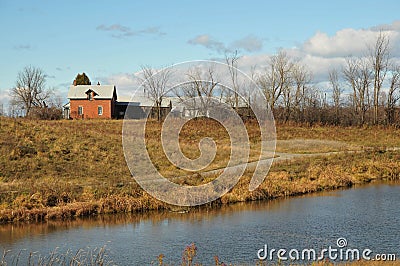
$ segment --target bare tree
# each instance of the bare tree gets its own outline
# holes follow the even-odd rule
[[[369,91],[371,83],[372,76],[372,72],[369,67],[368,63],[364,60],[356,58],[350,58],[346,60],[346,65],[343,71],[344,76],[346,80],[353,89],[353,94],[354,112],[359,118],[359,124],[363,125],[365,122],[365,117],[367,112],[369,108]]]
[[[394,66],[392,70],[389,72],[391,72],[390,85],[387,95],[387,103],[386,108],[387,122],[390,124],[394,123],[395,115],[395,109],[396,105],[400,99],[400,66]]]
[[[4,106],[2,101],[0,101],[0,116],[5,116],[4,110]]]
[[[238,53],[236,50],[231,56],[225,55],[226,64],[228,65],[228,68],[232,84],[233,96],[233,100],[230,99],[231,94],[232,94],[230,90],[227,91],[228,101],[229,103],[230,101],[233,106],[233,107],[238,108],[239,102],[239,95],[238,66],[238,62],[239,58]]]
[[[304,118],[305,102],[306,101],[305,97],[307,86],[310,82],[312,78],[311,72],[308,71],[305,66],[301,65],[297,63],[293,67],[292,72],[292,76],[293,84],[295,87],[294,99],[293,103],[293,107],[297,113],[297,117],[296,118],[298,122],[303,122]]]
[[[33,107],[46,107],[46,102],[50,97],[52,95],[52,91],[49,89],[45,89],[45,81],[46,81],[44,72],[39,68],[31,66],[26,66],[23,70],[19,72],[17,77],[16,86],[10,90],[10,95],[14,104],[20,106],[25,112],[25,116],[29,116],[30,113]]]
[[[338,71],[335,69],[331,69],[329,72],[329,80],[330,84],[332,87],[332,97],[334,105],[335,111],[335,124],[337,125],[339,124],[340,100],[342,92],[342,90],[340,86]]]
[[[305,93],[303,96],[304,97],[305,119],[307,121],[309,125],[313,125],[314,123],[321,122],[321,106],[322,108],[321,99],[321,92],[318,87],[313,86],[311,86],[306,88]]]
[[[357,98],[357,89],[356,85],[357,73],[356,75],[357,69],[357,63],[356,59],[352,58],[347,58],[345,67],[343,68],[343,72],[344,78],[350,86],[352,88],[353,92],[351,97],[351,101],[354,114],[358,112]]]
[[[386,74],[388,69],[389,59],[389,37],[381,31],[380,32],[373,48],[370,48],[370,58],[371,64],[373,71],[373,77],[374,81],[373,86],[373,105],[374,109],[373,116],[373,120],[374,124],[378,124],[379,101],[379,97],[383,82],[384,82]]]
[[[286,87],[287,88],[291,82],[291,72],[293,65],[288,55],[284,51],[280,51],[277,55],[272,56],[270,60],[269,65],[265,72],[260,74],[257,79],[257,84],[262,90],[272,110],[274,109],[276,103]]]
[[[175,93],[182,103],[183,102],[187,109],[190,111],[196,112],[195,116],[208,116],[209,109],[213,106],[216,93],[215,92],[219,84],[215,75],[214,70],[211,66],[205,71],[197,67],[196,68],[190,69],[187,74],[189,81],[176,91],[175,89]]]
[[[8,103],[8,116],[13,117],[20,117],[24,115],[23,109],[21,108],[25,108],[18,103],[12,98],[11,98]]]
[[[165,68],[159,71],[156,70],[148,66],[141,66],[142,72],[143,77],[141,77],[143,84],[145,95],[151,99],[155,103],[157,110],[157,120],[160,121],[161,119],[161,109],[162,101],[165,95],[168,90],[168,83],[172,73],[170,68]]]
[[[55,93],[57,94],[54,94],[50,101],[50,104],[51,106],[59,109],[62,110],[64,102],[62,101],[64,101],[63,97],[61,97],[59,93]]]
[[[288,122],[291,114],[292,108],[293,99],[294,99],[292,84],[288,82],[287,82],[282,89],[282,100],[284,111],[283,115],[284,119],[284,122]]]
[[[245,89],[242,91],[241,92],[241,93],[245,99],[245,103],[246,107],[250,108],[253,100],[255,102],[258,96],[255,95],[254,91],[256,90],[257,86],[257,77],[256,70],[257,66],[256,65],[252,65],[250,69],[250,74],[249,72],[250,79],[246,79],[245,84],[243,85]]]

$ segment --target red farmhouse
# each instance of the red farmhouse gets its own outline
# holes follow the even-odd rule
[[[103,118],[108,119],[116,117],[116,105],[117,97],[116,90],[115,86],[111,85],[71,85],[68,93],[69,105],[69,112],[68,116],[73,119],[94,118]]]

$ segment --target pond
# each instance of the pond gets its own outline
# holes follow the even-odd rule
[[[157,265],[157,256],[162,253],[166,263],[180,264],[183,248],[193,242],[197,247],[197,255],[195,261],[208,265],[214,265],[214,256],[218,256],[221,261],[238,264],[245,263],[254,264],[258,259],[258,251],[267,245],[269,249],[298,249],[313,249],[319,251],[330,246],[337,247],[337,238],[345,238],[348,248],[370,249],[373,254],[379,253],[400,255],[400,183],[374,183],[349,189],[318,193],[305,196],[259,202],[235,204],[218,208],[197,210],[186,213],[156,212],[131,215],[114,215],[63,222],[50,221],[46,223],[36,224],[4,225],[0,226],[0,250],[11,250],[7,256],[9,260],[19,252],[22,262],[31,251],[45,255],[57,248],[59,252],[89,248],[90,249],[105,247],[108,258],[118,265],[148,265],[153,262]]]

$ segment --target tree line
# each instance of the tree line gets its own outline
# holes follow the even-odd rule
[[[332,68],[327,72],[329,87],[324,90],[318,87],[313,80],[313,75],[308,68],[282,50],[270,57],[265,67],[261,68],[253,66],[250,74],[251,78],[260,89],[274,114],[275,120],[284,123],[293,122],[298,123],[352,126],[350,125],[380,124],[400,126],[400,111],[399,107],[400,95],[400,67],[391,56],[390,41],[388,35],[381,31],[372,45],[367,43],[365,54],[361,56],[350,56],[345,59],[345,64],[340,68]],[[192,69],[185,73],[189,82],[178,90],[174,90],[174,95],[183,100],[192,97],[201,97],[200,105],[206,104],[206,98],[210,96],[219,97],[224,102],[238,109],[240,105],[240,99],[251,84],[241,82],[238,77],[238,66],[240,57],[236,52],[225,57],[225,62],[228,66],[231,87],[228,91],[218,87],[219,81],[214,69],[210,68],[206,70]],[[155,76],[155,71],[148,66],[142,66],[142,77],[147,95],[159,107],[168,88],[167,83],[172,74],[170,69],[161,70],[161,75]]]
[[[366,44],[366,53],[362,56],[350,56],[346,58],[344,66],[340,69],[334,68],[330,69],[328,74],[329,84],[329,90],[324,92],[312,84],[312,73],[304,66],[293,60],[283,51],[271,57],[269,64],[265,71],[258,74],[255,80],[264,93],[275,114],[275,119],[285,122],[291,121],[310,124],[316,123],[339,125],[352,125],[377,124],[400,125],[398,102],[400,98],[400,66],[396,64],[391,56],[390,41],[387,34],[380,32],[373,45]]]
[[[283,122],[293,121],[299,123],[306,123],[310,124],[317,123],[333,125],[354,125],[375,124],[400,125],[399,108],[398,104],[400,99],[400,68],[391,56],[390,41],[387,34],[380,32],[373,45],[366,44],[366,53],[362,56],[350,56],[345,59],[345,64],[341,69],[333,68],[329,69],[328,77],[329,81],[329,90],[323,91],[314,84],[311,72],[304,66],[294,60],[283,51],[271,57],[266,68],[262,71],[255,75],[255,81],[262,90],[270,106],[273,110],[276,120]]]
[[[306,66],[282,50],[269,58],[263,68],[252,66],[250,75],[255,84],[243,83],[238,77],[238,67],[240,57],[237,52],[225,56],[231,88],[227,89],[221,88],[218,75],[214,69],[190,69],[185,74],[188,82],[178,89],[173,90],[175,96],[182,100],[196,97],[200,99],[201,109],[206,110],[207,97],[216,96],[234,108],[238,109],[242,103],[240,96],[246,95],[246,90],[255,85],[260,89],[274,114],[275,120],[284,123],[294,122],[296,123],[336,125],[351,125],[380,124],[400,126],[400,67],[391,56],[390,40],[388,35],[381,31],[373,44],[366,44],[366,50],[364,55],[346,57],[344,65],[340,68],[331,68],[327,74],[329,87],[326,91],[319,88],[313,80],[313,74]],[[61,101],[54,93],[54,89],[45,88],[46,75],[41,69],[31,66],[26,66],[17,76],[16,86],[10,92],[12,99],[9,105],[14,113],[30,117],[49,118],[61,117]],[[158,72],[148,66],[142,66],[142,78],[145,95],[153,101],[158,111],[157,119],[161,119],[161,108],[163,99],[170,90],[169,81],[173,73],[169,67]],[[77,75],[74,81],[77,85],[91,85],[91,80],[83,73]]]

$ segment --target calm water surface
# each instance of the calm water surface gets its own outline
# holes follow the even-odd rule
[[[0,226],[0,250],[12,250],[7,256],[10,258],[21,250],[26,253],[33,250],[45,255],[57,247],[60,252],[70,249],[74,251],[83,248],[93,248],[106,246],[108,256],[116,265],[149,265],[162,252],[165,256],[164,261],[179,264],[183,248],[194,241],[198,249],[197,261],[212,266],[214,256],[218,255],[222,261],[233,263],[251,263],[257,260],[257,251],[266,244],[271,248],[299,249],[308,248],[320,249],[336,245],[336,238],[343,237],[347,239],[348,247],[361,249],[368,248],[375,252],[388,253],[396,253],[400,258],[400,183],[378,183],[345,190],[315,194],[307,196],[256,203],[237,204],[216,209],[196,211],[185,213],[152,213],[140,215],[110,216],[66,222],[52,222],[36,225],[8,225]]]

